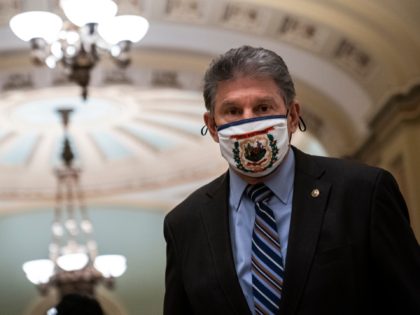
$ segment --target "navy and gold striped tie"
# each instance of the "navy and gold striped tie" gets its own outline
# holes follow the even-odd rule
[[[274,193],[262,183],[250,186],[249,185],[246,191],[248,195],[255,204],[256,215],[252,238],[252,280],[255,310],[255,314],[277,314],[282,294],[282,290],[284,274],[284,268],[277,228],[273,212],[266,203]]]

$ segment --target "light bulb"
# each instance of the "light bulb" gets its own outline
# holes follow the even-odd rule
[[[67,18],[74,24],[78,26],[83,26],[89,23],[99,23],[104,20],[114,16],[117,12],[118,8],[115,2],[111,0],[61,0],[60,4]]]
[[[42,38],[46,41],[50,43],[56,39],[62,27],[63,23],[61,19],[58,15],[49,12],[41,11],[30,11],[15,15],[9,22],[10,27],[17,37],[25,41],[29,41],[35,38]]]
[[[62,269],[66,271],[71,271],[80,270],[84,268],[87,264],[89,260],[88,256],[84,253],[71,253],[69,254],[64,254],[57,258],[57,265]]]
[[[38,260],[34,260],[24,263],[22,267],[28,279],[33,283],[37,285],[40,284],[47,283],[53,274],[54,270],[54,264],[51,260],[47,259],[42,259]]]
[[[149,28],[149,23],[144,17],[131,15],[123,15],[121,16],[117,16],[110,19],[106,20],[98,25],[98,32],[101,37],[106,41],[111,44],[116,44],[122,41],[138,42],[145,36]]]
[[[94,267],[103,274],[104,277],[118,277],[122,275],[125,271],[127,267],[126,264],[126,258],[121,255],[101,255],[95,258]]]

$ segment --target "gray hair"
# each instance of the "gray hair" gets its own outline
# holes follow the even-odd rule
[[[237,78],[241,76],[252,77],[264,77],[273,79],[278,86],[280,95],[282,96],[287,108],[295,98],[295,91],[294,84],[287,67],[282,58],[273,51],[262,48],[256,48],[248,46],[242,46],[238,48],[231,49],[224,54],[213,60],[205,74],[204,79],[204,86],[203,93],[206,109],[212,113],[214,113],[215,99],[219,82]]]

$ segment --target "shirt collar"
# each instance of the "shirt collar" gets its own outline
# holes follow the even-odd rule
[[[280,165],[268,179],[263,182],[275,195],[282,203],[287,204],[291,195],[293,188],[295,165],[295,159],[293,150],[289,148],[288,152]],[[244,191],[248,184],[234,171],[229,167],[230,179],[230,199],[235,210],[238,210]]]

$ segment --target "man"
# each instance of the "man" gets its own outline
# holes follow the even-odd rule
[[[407,208],[393,177],[384,170],[337,159],[310,156],[290,146],[290,139],[299,126],[300,105],[295,98],[294,84],[281,57],[268,50],[245,46],[229,51],[214,61],[205,74],[204,97],[207,111],[204,115],[205,123],[213,139],[220,144],[221,153],[229,163],[229,170],[219,178],[197,190],[166,216],[164,226],[164,233],[167,244],[166,289],[163,314],[282,314],[324,314],[420,314],[420,257],[419,246],[409,225]]]

